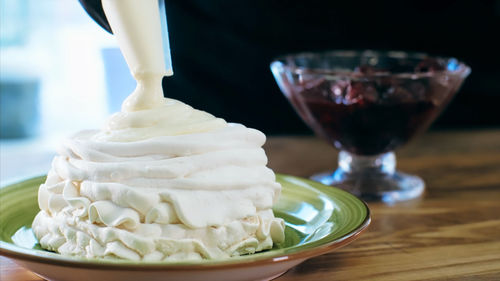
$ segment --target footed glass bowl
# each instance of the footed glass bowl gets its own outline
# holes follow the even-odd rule
[[[319,53],[304,53],[280,57],[271,63],[271,70],[280,88],[305,123],[319,136],[325,139],[340,151],[337,170],[312,176],[312,178],[325,184],[340,187],[366,200],[381,200],[387,202],[393,202],[407,200],[417,197],[424,191],[424,181],[418,177],[395,171],[396,162],[393,150],[403,145],[420,132],[426,130],[453,97],[471,71],[468,66],[453,58],[431,57],[425,54],[400,52],[348,51],[334,51]]]

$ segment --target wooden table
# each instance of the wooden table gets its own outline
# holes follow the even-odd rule
[[[368,203],[372,213],[372,223],[368,230],[355,242],[337,251],[306,261],[276,280],[283,281],[302,280],[500,280],[500,130],[482,130],[478,131],[427,133],[398,152],[398,169],[420,175],[426,182],[426,192],[422,199],[390,206],[380,203]],[[269,166],[277,172],[306,177],[316,172],[332,169],[336,164],[336,152],[325,143],[313,137],[272,137],[265,146],[269,159]],[[6,258],[0,258],[0,281],[42,280],[40,278],[19,267]]]

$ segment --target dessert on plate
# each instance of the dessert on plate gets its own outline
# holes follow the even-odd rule
[[[175,100],[166,100],[161,107],[129,113],[118,113],[111,118],[106,129],[99,131],[83,131],[65,141],[53,162],[45,183],[40,186],[38,199],[41,210],[33,222],[33,230],[42,247],[62,254],[90,257],[116,257],[132,260],[171,260],[224,258],[269,249],[275,243],[283,240],[283,220],[274,217],[271,207],[278,198],[281,186],[276,182],[274,172],[266,167],[267,159],[264,151],[261,147],[265,140],[264,134],[239,124],[231,124]]]
[[[39,187],[38,201],[41,210],[34,220],[32,228],[42,247],[61,254],[92,258],[117,258],[138,261],[176,261],[226,258],[265,250],[284,240],[284,221],[274,216],[272,206],[278,199],[281,189],[273,171],[266,167],[267,158],[262,147],[266,136],[259,131],[215,117],[176,100],[163,98],[161,79],[169,73],[164,63],[160,38],[160,18],[156,0],[138,1],[103,0],[103,7],[127,62],[138,84],[137,88],[123,103],[122,110],[111,117],[103,129],[82,131],[64,141],[53,161],[45,183]],[[152,32],[139,32],[138,25]]]

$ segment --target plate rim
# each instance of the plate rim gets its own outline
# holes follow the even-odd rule
[[[296,179],[306,183],[316,189],[316,185],[328,188],[333,188],[354,198],[362,203],[365,209],[366,214],[362,222],[351,231],[340,237],[326,243],[287,254],[285,253],[275,256],[252,259],[246,259],[242,260],[238,259],[200,263],[136,263],[119,262],[115,263],[105,260],[104,264],[95,259],[80,259],[69,257],[47,256],[43,256],[37,253],[32,249],[26,249],[11,243],[0,241],[0,255],[17,260],[31,262],[60,266],[72,267],[88,269],[109,270],[141,271],[145,270],[160,271],[213,270],[274,264],[307,259],[321,255],[346,245],[353,241],[367,229],[371,222],[371,212],[366,202],[351,194],[339,188],[329,186],[301,177],[278,173],[276,173],[276,177]],[[44,177],[44,176],[32,177],[7,185],[1,186],[0,189]]]

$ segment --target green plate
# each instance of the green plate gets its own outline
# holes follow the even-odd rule
[[[277,179],[283,186],[282,194],[279,201],[274,208],[275,215],[284,219],[286,223],[285,241],[272,249],[260,253],[228,259],[186,263],[138,262],[115,260],[90,259],[64,256],[41,249],[31,230],[32,221],[39,210],[37,202],[37,194],[38,186],[44,181],[46,177],[38,177],[0,188],[0,254],[18,260],[70,266],[109,267],[125,267],[172,268],[192,268],[221,267],[240,264],[277,262],[285,260],[302,260],[325,253],[348,243],[356,238],[370,223],[369,210],[365,203],[348,193],[339,189],[301,178],[284,175],[277,175]]]

